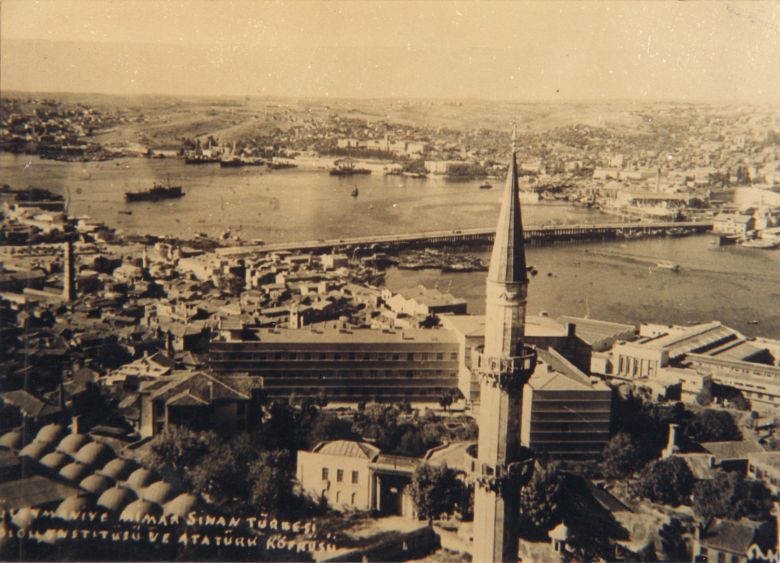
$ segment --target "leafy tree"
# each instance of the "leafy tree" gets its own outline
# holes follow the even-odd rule
[[[149,450],[144,460],[147,465],[155,468],[167,479],[179,482],[186,481],[190,470],[194,468],[219,441],[215,433],[211,432],[197,432],[181,426],[169,426],[149,443]]]
[[[453,397],[452,393],[446,392],[441,395],[439,399],[439,405],[446,411],[452,405],[453,401]]]
[[[563,477],[558,464],[552,463],[535,470],[528,484],[521,489],[520,496],[520,512],[525,523],[532,535],[543,535],[561,520]]]
[[[745,517],[755,520],[762,520],[768,517],[772,506],[771,493],[762,482],[744,479],[741,474],[734,472],[727,472],[719,471],[714,479],[697,482],[693,489],[693,507],[695,514],[705,521],[707,527],[714,518],[725,518],[735,520]]]
[[[359,439],[359,436],[353,431],[351,422],[332,415],[320,415],[314,421],[311,428],[308,433],[308,442],[311,447],[322,441],[341,440],[350,440]]]
[[[427,520],[429,525],[432,525],[434,519],[445,513],[450,514],[456,509],[458,502],[462,495],[462,484],[457,478],[454,471],[445,466],[434,466],[427,464],[422,464],[413,473],[410,493],[419,517]]]
[[[741,439],[741,434],[731,415],[727,412],[708,409],[696,415],[688,424],[686,428],[686,434],[698,442],[737,440]]]
[[[687,503],[694,484],[694,477],[686,462],[677,456],[662,460],[656,460],[646,467],[638,484],[638,493],[649,500],[675,506]]]
[[[261,453],[258,459],[250,464],[248,470],[248,479],[250,486],[250,498],[252,506],[255,510],[262,511],[275,515],[293,507],[294,502],[293,487],[293,473],[290,452],[282,450]]]
[[[642,465],[642,453],[640,448],[632,437],[626,433],[618,433],[609,440],[604,449],[602,466],[605,475],[610,478],[622,478],[630,474],[639,469]]]

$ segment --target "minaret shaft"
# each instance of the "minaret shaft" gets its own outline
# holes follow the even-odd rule
[[[479,427],[477,485],[475,489],[474,540],[472,560],[476,562],[517,561],[519,488],[530,464],[529,458],[521,452],[519,427],[521,418],[522,388],[532,373],[536,359],[535,351],[523,345],[528,282],[526,268],[514,142],[487,279],[484,346],[478,357],[478,370],[481,378]]]

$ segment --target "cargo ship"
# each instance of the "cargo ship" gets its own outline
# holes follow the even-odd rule
[[[174,199],[183,197],[185,195],[181,186],[166,186],[155,183],[151,189],[137,192],[126,192],[125,195],[126,202],[151,201],[157,201],[165,199]]]

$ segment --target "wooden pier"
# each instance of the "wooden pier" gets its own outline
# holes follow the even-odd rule
[[[336,239],[218,248],[215,253],[224,256],[239,256],[252,254],[285,251],[332,252],[353,252],[357,251],[376,252],[394,251],[406,248],[440,246],[488,246],[492,244],[495,233],[493,228],[473,228],[417,233],[385,235]],[[530,226],[525,228],[525,240],[531,244],[542,244],[556,242],[569,242],[595,240],[608,240],[657,236],[665,236],[671,232],[677,234],[696,234],[706,232],[712,229],[712,222],[661,222],[657,223],[614,223],[579,225]]]

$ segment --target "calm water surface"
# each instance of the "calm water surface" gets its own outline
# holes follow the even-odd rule
[[[216,235],[229,226],[245,237],[281,242],[495,225],[501,193],[500,184],[491,190],[478,190],[478,182],[453,183],[374,174],[343,179],[313,170],[266,171],[258,168],[222,169],[215,165],[187,166],[176,160],[125,159],[99,163],[64,163],[2,153],[0,157],[0,182],[21,188],[31,184],[70,195],[70,214],[91,216],[126,232],[191,236],[198,231]],[[681,323],[718,319],[748,334],[780,338],[780,252],[732,247],[715,249],[707,236],[537,247],[528,248],[528,261],[540,271],[531,281],[528,306],[531,313],[584,315],[622,322],[658,322]],[[471,312],[480,313],[484,307],[484,273],[444,274],[437,271],[388,271],[387,285],[396,290],[422,283],[469,299]],[[524,206],[525,224],[612,222],[614,218],[589,210],[561,205]],[[123,192],[149,188],[153,182],[169,180],[185,189],[185,198],[154,204],[125,204]],[[680,263],[680,273],[657,269],[659,259]],[[356,184],[361,192],[357,199],[349,195]],[[130,215],[118,214],[119,210],[134,212]]]

